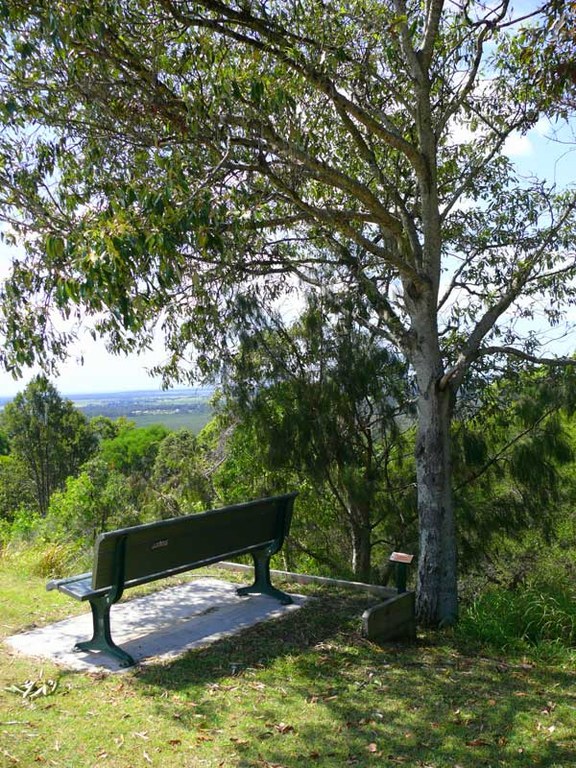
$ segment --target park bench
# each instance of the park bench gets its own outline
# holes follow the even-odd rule
[[[254,584],[237,589],[239,595],[262,593],[276,598],[283,604],[291,604],[291,596],[272,586],[270,579],[270,558],[280,549],[289,530],[296,492],[199,513],[102,533],[95,542],[92,572],[62,579],[52,580],[46,585],[48,590],[56,589],[77,600],[90,602],[93,621],[93,636],[90,640],[77,643],[74,649],[81,651],[103,651],[119,659],[122,666],[132,666],[134,658],[112,641],[110,623],[111,606],[120,600],[125,589],[133,587],[202,567],[243,554],[251,554],[254,564]]]

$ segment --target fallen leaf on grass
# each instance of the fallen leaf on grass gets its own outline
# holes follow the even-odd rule
[[[57,681],[51,679],[43,680],[41,676],[39,679],[27,680],[21,685],[11,685],[4,688],[8,692],[15,693],[21,695],[24,700],[32,700],[40,696],[47,696],[51,695],[55,692],[58,685]]]
[[[471,747],[489,746],[490,744],[489,740],[478,738],[480,739],[476,739],[472,740],[466,742],[466,746]]]
[[[263,759],[259,759],[257,765],[262,766],[262,768],[286,768],[282,765],[277,763],[272,763],[266,760]]]
[[[378,750],[377,744],[375,743],[371,743],[367,745],[367,750],[372,753],[376,753]]]
[[[290,725],[283,722],[276,724],[266,723],[266,728],[272,728],[278,732],[282,734],[288,733],[294,731],[294,727]]]

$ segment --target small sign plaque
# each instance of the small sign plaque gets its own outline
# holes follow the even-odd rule
[[[414,555],[405,553],[397,552],[393,552],[390,557],[389,560],[392,562],[404,563],[409,564],[413,561]]]

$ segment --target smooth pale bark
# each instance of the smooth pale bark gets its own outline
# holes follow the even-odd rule
[[[417,598],[417,613],[419,621],[425,625],[450,625],[457,620],[457,604],[456,543],[454,513],[451,486],[450,451],[450,403],[451,393],[441,391],[434,385],[419,398],[420,415],[416,451],[416,467],[419,492],[418,504],[420,535]]]
[[[453,409],[454,393],[449,385],[441,389],[443,367],[434,315],[415,312],[416,342],[413,359],[419,389],[418,406],[418,427],[415,453],[418,493],[419,535],[419,553],[416,612],[420,624],[428,626],[444,626],[453,624],[457,619],[458,608],[457,589],[457,551],[452,489],[450,429]]]

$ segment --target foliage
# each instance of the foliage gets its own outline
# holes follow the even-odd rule
[[[111,440],[117,437],[123,431],[135,425],[124,417],[120,417],[116,419],[101,415],[90,418],[90,423],[91,427],[100,440]]]
[[[384,539],[391,546],[402,537],[410,507],[403,508],[403,494],[413,483],[413,466],[403,473],[403,461],[411,448],[405,434],[411,409],[409,384],[406,367],[380,340],[358,326],[350,315],[331,320],[329,301],[311,296],[301,316],[288,328],[280,319],[243,339],[227,386],[228,408],[244,426],[241,436],[251,444],[244,449],[260,459],[259,464],[267,473],[296,478],[321,500],[327,528],[338,526],[349,542],[344,548],[350,553],[350,572],[360,581],[370,581],[372,574],[371,554],[375,543]]]
[[[552,116],[560,116],[567,120],[574,115],[576,104],[576,9],[573,2],[564,2],[564,0],[549,0],[543,4],[544,22],[540,24],[525,24],[517,37],[503,46],[501,53],[501,65],[511,70],[516,78],[520,72],[524,79],[524,91],[532,94],[539,102],[539,106]]]
[[[17,508],[22,507],[34,507],[34,499],[29,479],[24,464],[12,455],[0,455],[0,519],[11,521]]]
[[[205,446],[206,463],[216,498],[220,501],[228,503],[283,493],[289,490],[298,490],[299,494],[290,534],[281,551],[285,570],[336,576],[351,575],[348,531],[343,531],[334,509],[326,498],[320,498],[314,487],[301,475],[277,465],[271,466],[268,457],[268,445],[263,441],[249,422],[231,422],[220,412],[209,426],[200,434]]]
[[[29,541],[34,538],[40,524],[41,519],[37,511],[32,508],[23,505],[17,507],[13,510],[9,519],[4,520],[0,520],[0,545],[18,544]]]
[[[212,489],[209,479],[202,470],[202,462],[196,436],[190,430],[182,429],[166,435],[159,446],[150,480],[152,498],[148,506],[155,510],[155,517],[165,518],[208,508],[212,500]]]
[[[504,368],[502,361],[540,360],[542,325],[561,323],[574,296],[574,195],[517,179],[504,150],[507,138],[534,125],[542,108],[539,87],[497,55],[523,36],[509,4],[355,0],[350,4],[320,3],[142,2],[11,0],[2,3],[1,117],[0,207],[14,240],[24,240],[26,255],[17,260],[3,290],[3,364],[14,371],[39,360],[48,365],[63,356],[71,333],[46,322],[47,304],[67,318],[77,313],[93,317],[95,332],[106,336],[116,351],[148,345],[156,324],[164,331],[168,358],[163,370],[167,380],[217,373],[227,366],[241,336],[252,331],[255,306],[269,310],[303,283],[334,296],[334,312],[353,312],[355,320],[393,345],[413,369],[419,426],[415,450],[420,536],[418,612],[430,624],[453,622],[457,614],[456,537],[452,498],[450,425],[458,393],[472,373],[487,367]],[[529,15],[537,29],[546,27],[548,20],[536,11]]]
[[[0,456],[9,454],[10,450],[9,442],[8,438],[4,432],[0,428]]]
[[[144,479],[148,479],[153,471],[154,464],[160,445],[168,434],[168,430],[160,425],[152,425],[148,427],[136,428],[129,426],[121,430],[117,437],[102,441],[100,454],[103,461],[108,464],[111,468],[128,476],[139,476]]]
[[[41,530],[43,536],[54,543],[74,541],[80,541],[87,546],[91,546],[97,535],[107,530],[124,527],[142,522],[141,513],[134,504],[133,489],[131,482],[124,474],[111,468],[100,455],[84,465],[80,473],[67,479],[65,489],[55,492],[51,499],[48,512]]]
[[[207,466],[211,468],[211,480],[217,497],[230,503],[249,498],[256,498],[283,492],[288,489],[290,482],[288,473],[274,472],[269,466],[265,466],[263,455],[267,450],[267,446],[258,440],[257,436],[248,424],[239,423],[227,417],[220,411],[216,416],[200,433],[199,438],[204,456],[213,458],[206,461]]]
[[[453,458],[456,486],[455,495],[460,523],[460,540],[464,571],[475,567],[478,562],[498,560],[507,537],[521,538],[525,530],[537,531],[546,540],[555,537],[559,521],[569,515],[574,501],[572,486],[572,468],[576,447],[573,434],[574,414],[574,373],[570,370],[544,373],[531,371],[498,381],[483,391],[481,400],[474,404],[474,412],[470,414],[470,404],[466,405],[467,417],[456,423]]]
[[[71,401],[62,399],[55,388],[46,377],[38,375],[5,407],[2,417],[2,422],[10,440],[12,456],[25,467],[36,506],[41,515],[46,515],[51,494],[64,484],[67,477],[75,473],[83,463],[95,452],[97,445],[96,438],[84,416],[75,408]]]

